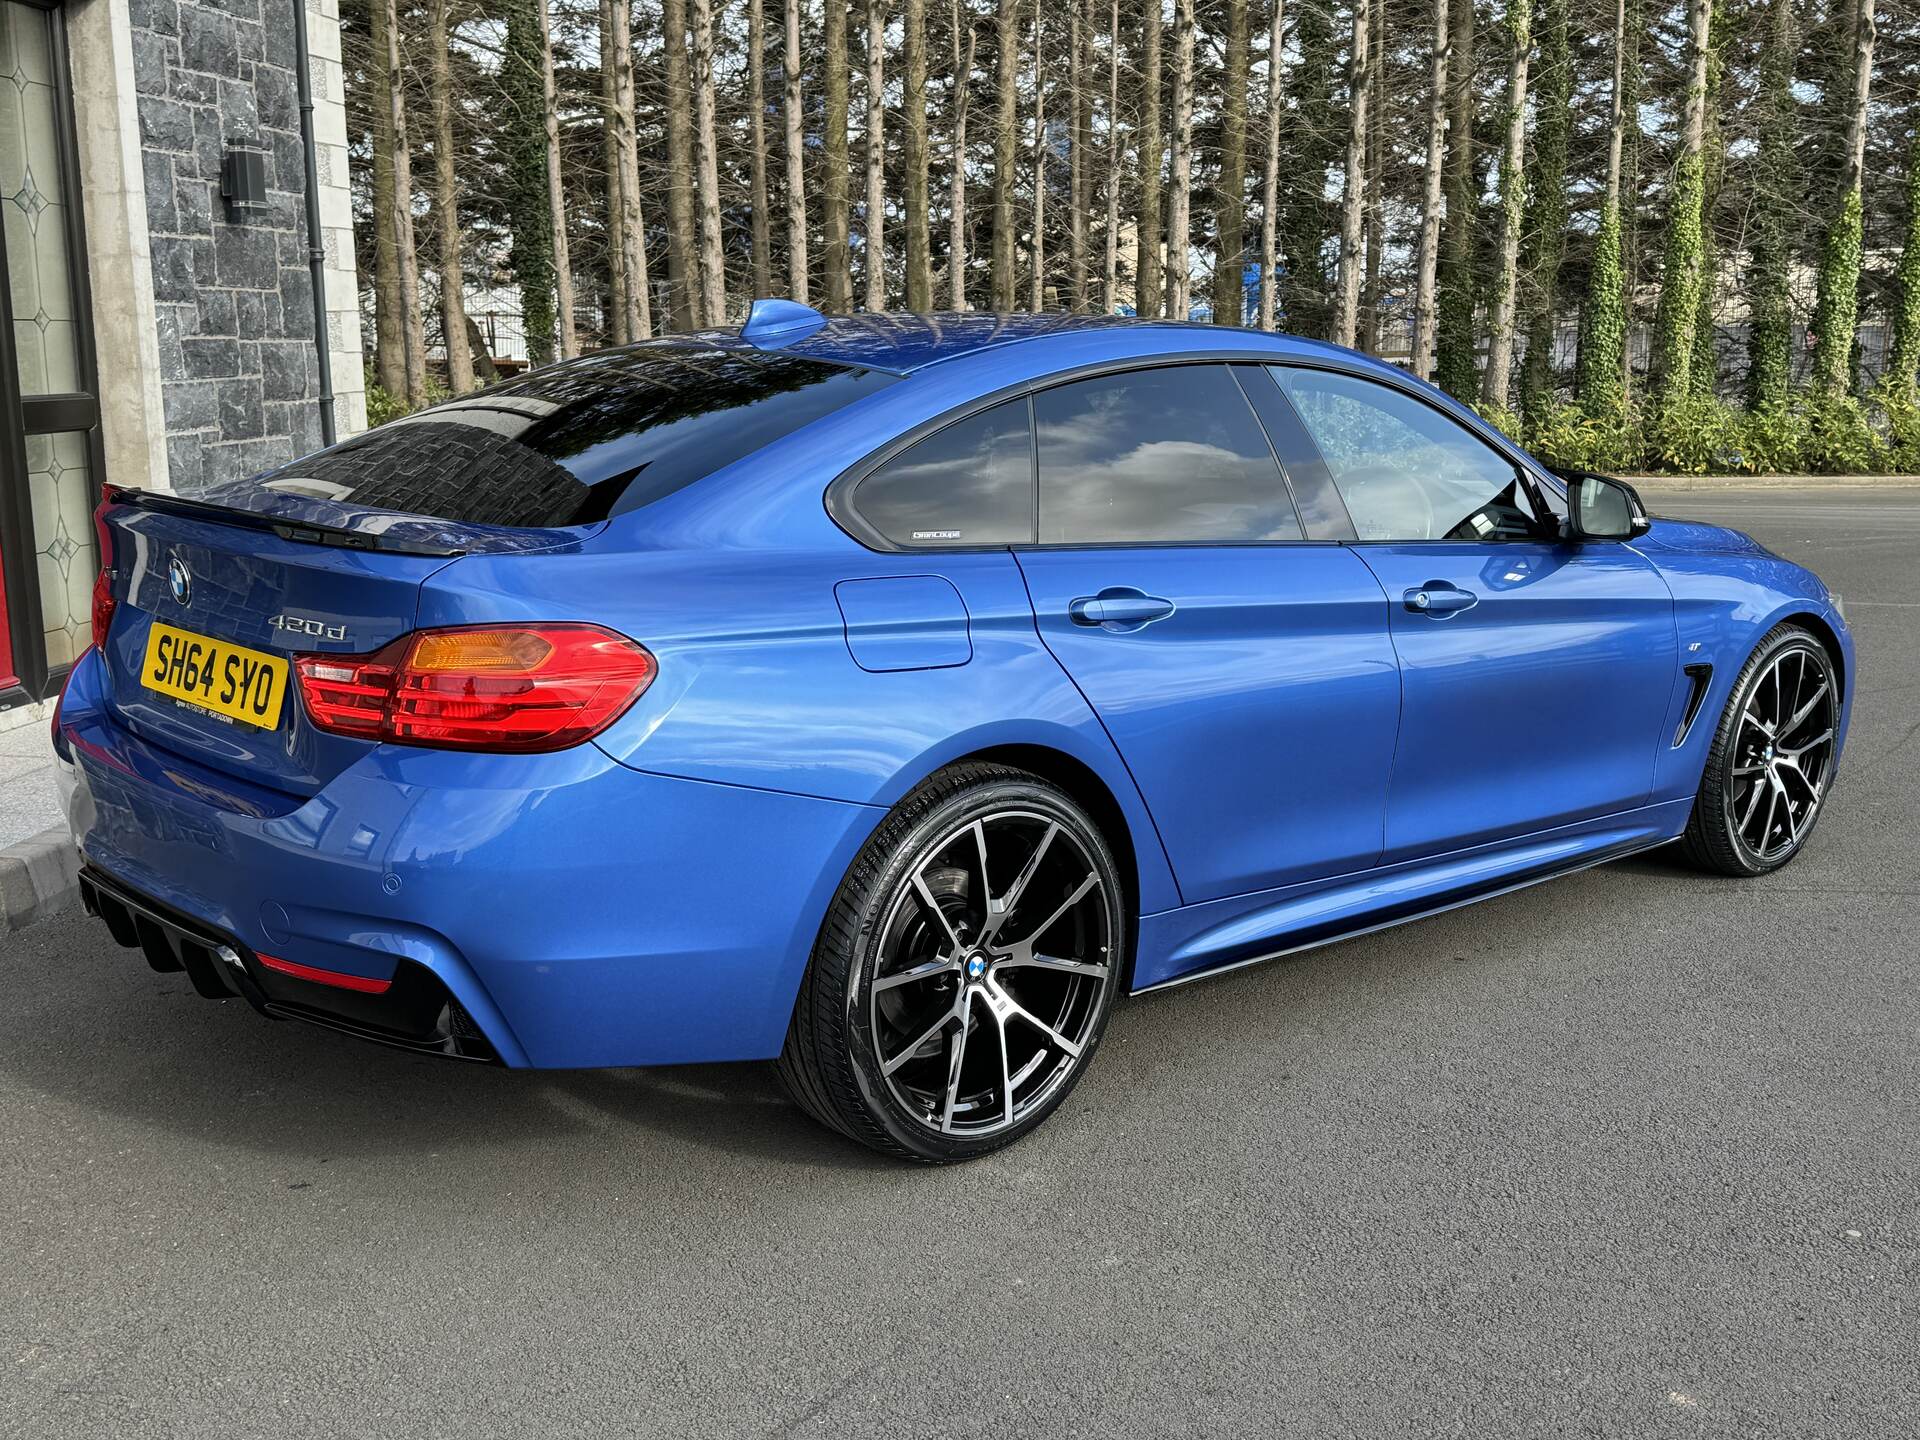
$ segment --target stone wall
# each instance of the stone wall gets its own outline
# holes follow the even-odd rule
[[[188,493],[279,464],[319,446],[318,373],[304,206],[305,170],[300,128],[292,0],[130,0],[133,58],[171,486]],[[270,209],[258,213],[231,210],[220,195],[222,163],[235,142],[264,149]],[[315,79],[339,95],[337,21],[329,19],[315,38]],[[351,394],[340,418],[342,435],[354,429],[352,405],[362,385],[357,364],[345,375],[335,377]],[[113,356],[101,355],[102,384],[113,384]],[[328,278],[343,277],[336,260]]]

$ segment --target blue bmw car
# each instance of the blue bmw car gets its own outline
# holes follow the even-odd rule
[[[670,337],[548,367],[199,498],[110,490],[102,504],[93,647],[73,671],[53,725],[87,904],[119,940],[203,994],[414,1051],[527,1068],[772,1060],[800,1108],[861,1143],[924,1162],[979,1156],[1040,1125],[1090,1065],[1117,999],[1406,920],[1672,841],[1707,871],[1752,877],[1787,863],[1807,841],[1833,783],[1857,679],[1842,607],[1817,577],[1730,530],[1647,518],[1631,488],[1595,474],[1556,475],[1437,390],[1346,349],[1258,332],[1068,316],[825,317],[761,301],[742,331]]]

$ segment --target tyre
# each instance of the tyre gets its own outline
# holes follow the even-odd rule
[[[1831,655],[1811,633],[1787,623],[1767,634],[1739,673],[1713,739],[1681,849],[1692,863],[1713,873],[1739,877],[1761,876],[1786,864],[1802,849],[1818,818],[1833,771],[1839,714],[1839,688]]]
[[[897,806],[860,851],[832,902],[810,960],[777,1070],[790,1094],[815,1119],[883,1153],[935,1164],[963,1160],[998,1149],[1035,1128],[1063,1101],[1093,1058],[1125,972],[1127,933],[1119,871],[1096,825],[1063,791],[1036,776],[997,765],[963,763],[937,773]]]

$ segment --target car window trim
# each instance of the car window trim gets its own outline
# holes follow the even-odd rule
[[[1412,388],[1352,367],[1289,360],[1266,361],[1268,370],[1283,368],[1333,373],[1377,385],[1422,405],[1511,465],[1516,482],[1523,486],[1541,516],[1551,516],[1551,508],[1544,503],[1534,471],[1511,447],[1495,444],[1424,395]],[[1412,537],[1371,539],[1357,536],[1344,542],[1351,545],[1526,544],[1553,544],[1558,538],[1543,521],[1535,534],[1525,537],[1483,537],[1470,541],[1439,537]],[[1279,378],[1274,375],[1274,386],[1292,413],[1337,492],[1337,482],[1332,482],[1332,469]],[[1343,512],[1346,505],[1340,496]]]
[[[922,555],[988,553],[1021,549],[1116,548],[1112,543],[1042,545],[1038,540],[1038,473],[1037,440],[1031,397],[1042,390],[1104,375],[1183,365],[1210,364],[1271,366],[1286,360],[1267,349],[1226,348],[1169,355],[1135,356],[1093,362],[1000,387],[922,421],[853,462],[827,483],[821,501],[830,521],[862,547],[877,553]],[[1030,543],[936,546],[900,544],[889,540],[861,516],[852,501],[859,484],[872,472],[906,449],[942,429],[1023,395],[1029,398],[1029,428],[1034,448],[1034,501]],[[1128,541],[1119,547],[1188,548],[1347,544],[1339,539],[1310,537],[1281,541]],[[1372,378],[1363,368],[1323,365],[1314,367]],[[1257,406],[1251,406],[1255,420],[1265,428]],[[1289,490],[1299,520],[1298,502]]]

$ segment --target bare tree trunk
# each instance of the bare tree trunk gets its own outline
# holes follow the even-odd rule
[[[1419,379],[1431,378],[1437,315],[1436,282],[1441,229],[1451,35],[1448,0],[1432,0],[1431,89],[1421,219],[1417,251],[1413,333],[1410,360],[1412,371]]]
[[[620,209],[618,239],[624,276],[628,337],[634,341],[649,339],[653,333],[652,300],[640,189],[635,114],[635,83],[631,23],[627,0],[608,0],[609,27],[614,65],[614,114]]]
[[[1262,330],[1276,329],[1276,308],[1278,248],[1280,141],[1283,100],[1284,48],[1284,0],[1274,0],[1269,39],[1266,123],[1262,208],[1262,247],[1258,299],[1258,324]]]
[[[389,62],[390,45],[388,6],[381,0],[369,5],[370,35],[370,89],[372,93],[372,174],[375,268],[375,347],[377,384],[392,397],[404,397],[407,387],[406,335],[401,301],[398,237],[395,200],[395,142],[392,99],[399,80]]]
[[[849,205],[850,187],[848,130],[849,110],[849,61],[847,41],[847,0],[822,0],[825,31],[824,60],[823,211],[822,255],[826,309],[843,314],[852,309]]]
[[[623,207],[617,122],[615,73],[617,61],[613,39],[612,16],[615,0],[599,0],[600,51],[602,59],[600,83],[603,175],[605,184],[608,282],[608,304],[606,342],[614,346],[630,343],[626,266],[622,241]]]
[[[1213,291],[1213,317],[1215,324],[1240,325],[1244,318],[1245,185],[1250,24],[1247,0],[1225,0],[1225,61],[1222,78],[1220,133],[1221,163],[1216,212],[1217,242]]]
[[[725,262],[719,197],[715,83],[713,70],[714,32],[712,0],[693,0],[692,84],[695,122],[697,203],[701,324],[716,327],[725,325],[727,308]]]
[[[752,299],[765,298],[771,294],[770,226],[765,126],[765,29],[764,0],[750,0],[748,45],[749,53],[750,157],[750,191],[752,267]]]
[[[430,83],[434,125],[435,171],[434,207],[438,226],[438,256],[440,279],[440,309],[449,387],[457,395],[474,388],[474,375],[462,301],[464,286],[455,160],[453,150],[452,101],[448,44],[448,0],[432,0],[430,15]]]
[[[949,208],[950,212],[949,261],[950,305],[956,311],[967,310],[966,275],[968,261],[966,164],[969,93],[976,59],[977,30],[965,0],[952,0],[951,12],[954,73],[952,157]],[[966,42],[963,59],[961,41],[963,13],[965,17]]]
[[[1846,166],[1842,181],[1842,194],[1862,184],[1864,165],[1870,91],[1877,35],[1875,13],[1875,0],[1858,0],[1854,20],[1854,64],[1853,85],[1846,144]]]
[[[1143,317],[1158,317],[1164,311],[1164,272],[1160,255],[1163,238],[1162,175],[1165,147],[1161,110],[1162,60],[1164,29],[1163,0],[1142,0],[1142,86],[1138,151],[1141,196],[1136,228],[1137,246],[1136,313]]]
[[[1371,85],[1370,42],[1370,0],[1354,0],[1349,81],[1350,121],[1345,164],[1337,290],[1338,304],[1333,341],[1352,348],[1356,341],[1363,258],[1362,252],[1366,203],[1366,158],[1368,102]]]
[[[687,48],[688,22],[686,0],[665,0],[663,10],[666,131],[667,144],[666,179],[668,206],[668,284],[672,328],[683,333],[705,324],[691,189],[695,164],[691,131],[691,98]]]
[[[1087,215],[1086,192],[1087,110],[1082,82],[1088,58],[1089,17],[1085,13],[1087,0],[1071,0],[1068,85],[1069,97],[1069,207],[1069,257],[1071,309],[1079,313],[1087,309],[1088,284]]]
[[[1046,124],[1044,106],[1045,82],[1043,48],[1044,26],[1044,9],[1036,5],[1034,25],[1033,86],[1033,133],[1031,153],[1033,195],[1031,249],[1031,289],[1030,310],[1038,312],[1044,309],[1045,247],[1044,243],[1047,178]]]
[[[1518,254],[1523,220],[1526,106],[1531,46],[1531,0],[1508,0],[1507,27],[1511,50],[1505,96],[1506,135],[1499,176],[1500,216],[1497,245],[1497,269],[1489,315],[1489,346],[1481,400],[1492,409],[1508,408],[1515,330]]]
[[[1609,210],[1617,210],[1621,202],[1623,149],[1626,117],[1625,104],[1625,68],[1627,53],[1627,0],[1615,0],[1615,36],[1611,93],[1609,103],[1609,122],[1607,162],[1602,214]]]
[[[997,79],[994,145],[992,254],[990,271],[992,308],[999,313],[1013,310],[1016,292],[1015,261],[1016,243],[1013,197],[1015,162],[1019,0],[1000,0],[997,27]]]
[[[1106,116],[1108,130],[1107,148],[1106,211],[1104,234],[1103,296],[1105,313],[1116,314],[1118,303],[1118,248],[1119,202],[1122,173],[1119,110],[1120,36],[1120,0],[1111,0],[1109,26],[1109,79]]]
[[[884,153],[884,50],[887,0],[867,0],[866,111],[865,159],[866,163],[866,202],[864,224],[866,308],[877,313],[886,309],[884,229],[885,196]]]
[[[1166,268],[1169,311],[1173,319],[1184,322],[1190,319],[1190,225],[1194,55],[1194,0],[1177,0],[1175,38],[1174,109],[1171,172],[1171,197],[1168,221]]]
[[[906,169],[906,249],[905,272],[906,309],[921,314],[933,309],[929,214],[929,162],[927,101],[926,0],[906,0],[904,20],[904,51],[903,104],[905,128],[904,161]]]
[[[403,89],[396,0],[381,0],[385,16],[387,71],[390,81],[386,96],[392,140],[392,220],[398,276],[398,301],[402,325],[405,397],[412,408],[426,403],[426,375],[424,321],[419,301],[419,273],[412,213],[413,195],[409,141]]]
[[[1386,121],[1386,97],[1384,87],[1387,52],[1385,17],[1388,0],[1374,0],[1371,9],[1372,30],[1367,144],[1366,257],[1361,314],[1360,347],[1372,353],[1380,353],[1380,281],[1384,240],[1384,128]]]
[[[804,64],[801,45],[800,0],[786,0],[784,57],[785,83],[784,110],[789,262],[791,298],[805,305],[809,295],[808,233],[805,196],[802,71]]]
[[[556,86],[552,48],[549,0],[535,0],[538,12],[542,62],[543,96],[543,121],[546,138],[546,168],[558,315],[557,338],[561,359],[579,355],[574,309],[574,292],[560,152]]]
[[[1476,0],[1455,0],[1450,6],[1449,116],[1443,186],[1446,198],[1436,290],[1437,311],[1433,379],[1458,399],[1469,401],[1477,394],[1478,380],[1475,338],[1477,293],[1475,274],[1478,248],[1478,191],[1474,158],[1476,107]]]

